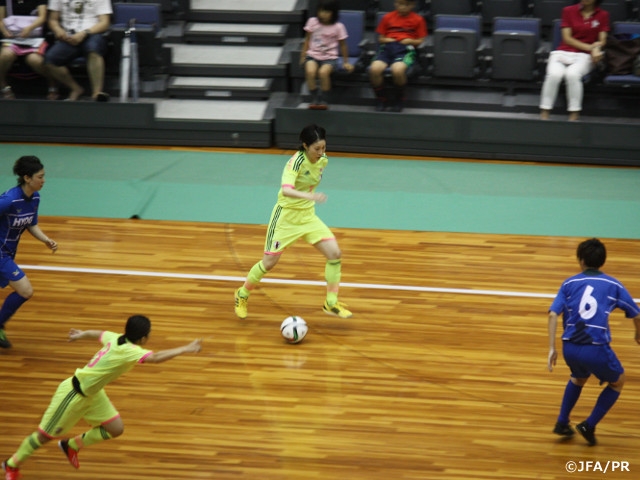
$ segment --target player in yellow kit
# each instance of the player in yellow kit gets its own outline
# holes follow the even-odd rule
[[[337,301],[341,272],[341,252],[335,237],[331,231],[315,213],[315,203],[325,203],[327,196],[315,191],[322,178],[323,173],[328,163],[326,155],[326,130],[318,125],[308,125],[300,133],[301,148],[288,161],[283,172],[280,191],[268,225],[263,258],[252,267],[243,286],[235,291],[235,314],[243,320],[248,314],[248,299],[251,292],[261,280],[277,263],[284,250],[301,238],[316,248],[326,257],[325,276],[327,283],[327,293],[323,308],[325,313],[347,319],[353,315],[343,303]]]
[[[147,317],[140,315],[134,315],[127,320],[124,335],[107,331],[70,329],[69,341],[84,339],[99,339],[103,346],[85,366],[76,370],[74,375],[61,382],[41,420],[38,430],[26,437],[16,452],[1,464],[6,473],[6,480],[16,480],[20,478],[19,466],[41,446],[56,437],[61,437],[83,419],[93,427],[86,432],[73,438],[60,440],[59,446],[74,467],[79,468],[78,451],[84,447],[119,436],[123,433],[124,425],[118,412],[111,403],[104,389],[105,386],[140,363],[160,363],[185,353],[198,353],[202,345],[200,338],[181,347],[155,352],[142,348],[149,338],[151,323]]]

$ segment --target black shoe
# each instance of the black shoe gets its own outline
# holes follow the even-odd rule
[[[576,426],[577,431],[583,436],[590,446],[593,446],[597,444],[597,441],[595,437],[595,428],[588,425],[586,421],[585,421],[577,425]]]
[[[11,348],[12,345],[10,341],[7,339],[6,334],[4,330],[0,328],[0,348]]]
[[[384,112],[386,107],[386,102],[383,100],[378,100],[376,101],[375,110],[378,112]]]
[[[404,107],[404,105],[402,102],[402,100],[399,100],[391,106],[391,111],[394,112],[400,113]]]
[[[564,424],[557,422],[553,430],[553,434],[554,433],[561,436],[567,437],[571,437],[575,434],[575,430],[568,424]]]

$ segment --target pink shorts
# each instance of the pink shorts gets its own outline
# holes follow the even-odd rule
[[[44,54],[48,46],[47,42],[43,42],[38,48],[34,48],[27,46],[23,46],[11,43],[2,44],[4,48],[8,48],[17,56],[25,56],[34,53],[44,56]]]

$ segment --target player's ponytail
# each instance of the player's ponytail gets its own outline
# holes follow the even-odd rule
[[[127,340],[132,343],[136,343],[144,337],[149,335],[151,327],[151,322],[146,316],[140,315],[135,315],[130,317],[127,321],[125,329],[125,334],[118,338],[118,345],[124,344]]]

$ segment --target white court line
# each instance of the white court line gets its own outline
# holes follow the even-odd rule
[[[22,269],[33,270],[67,272],[112,275],[126,275],[148,277],[156,277],[219,281],[236,282],[244,282],[245,277],[175,273],[125,270],[92,269],[88,268],[21,265]],[[556,294],[491,290],[484,290],[415,286],[391,285],[340,282],[340,287],[362,288],[367,289],[445,293],[476,295],[489,295],[509,297],[542,298],[555,298]],[[325,286],[325,281],[315,281],[284,279],[265,278],[260,282],[265,283],[302,285]],[[634,299],[635,303],[640,303],[640,299]]]
[[[61,267],[30,265],[20,265],[24,270],[33,270],[67,272],[110,275],[125,275],[149,277],[177,278],[184,279],[238,282],[244,282],[245,277],[177,273],[124,270],[116,270],[69,267]],[[516,292],[506,291],[432,287],[354,283],[341,282],[341,287],[387,290],[462,294],[538,298],[555,298],[555,294],[550,294],[527,292]],[[261,283],[325,286],[325,281],[313,281],[286,279],[264,278]]]

